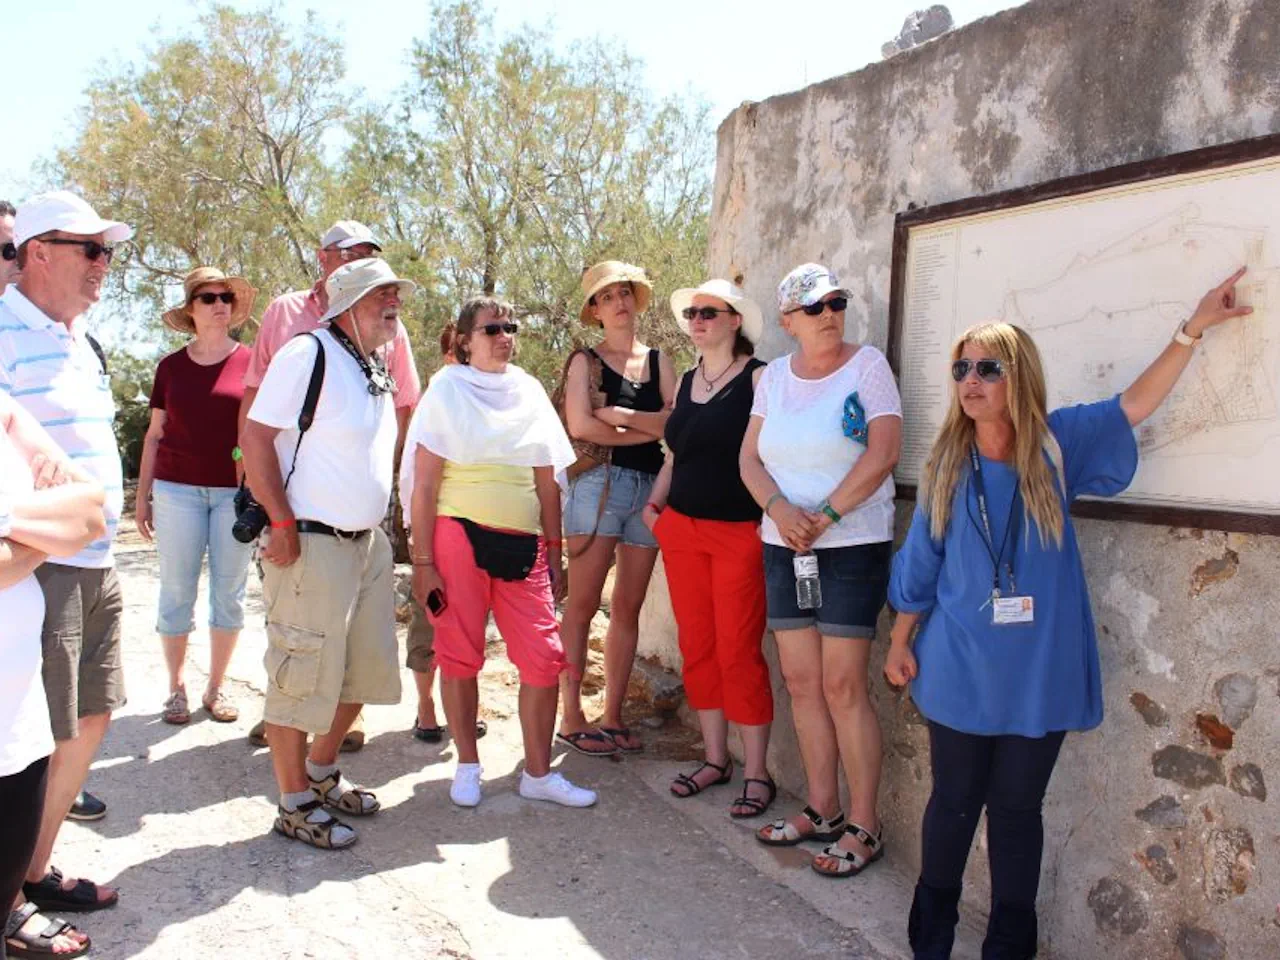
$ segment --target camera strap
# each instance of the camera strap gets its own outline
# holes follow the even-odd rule
[[[311,337],[317,343],[317,352],[300,412],[297,423],[299,434],[295,447],[289,472],[284,484],[286,489],[296,467],[298,455],[303,437],[312,425],[324,379],[326,359],[323,345],[314,333],[309,332],[301,335]]]

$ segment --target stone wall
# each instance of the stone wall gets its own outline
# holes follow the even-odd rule
[[[709,265],[712,276],[737,277],[771,316],[761,353],[766,360],[792,349],[772,307],[776,282],[794,265],[809,260],[829,263],[854,292],[847,336],[885,347],[894,214],[908,206],[943,202],[1280,130],[1280,4],[1274,0],[1040,0],[982,21],[859,72],[736,110],[720,126]],[[1280,770],[1280,543],[1277,539],[1099,521],[1077,521],[1100,637],[1108,716],[1099,731],[1069,737],[1047,798],[1044,878],[1041,890],[1042,937],[1054,957],[1125,960],[1280,957],[1280,824],[1274,794]],[[888,690],[879,672],[883,644],[873,661],[873,688],[885,734],[883,805],[889,841],[899,862],[918,863],[918,825],[929,788],[927,736],[912,706]],[[642,653],[678,666],[674,630],[660,568],[643,619]],[[803,780],[785,693],[775,670],[779,714],[770,765],[791,790],[802,792]],[[967,883],[967,903],[983,908],[987,895],[985,841],[978,840]],[[900,504],[900,533],[909,514]]]

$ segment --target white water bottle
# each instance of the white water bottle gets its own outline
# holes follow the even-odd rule
[[[793,566],[796,583],[797,606],[803,610],[819,609],[822,604],[822,599],[817,556],[812,550],[793,555]]]

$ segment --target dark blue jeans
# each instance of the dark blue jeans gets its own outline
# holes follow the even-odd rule
[[[1042,801],[1066,733],[1056,731],[1038,739],[1011,735],[985,736],[963,733],[931,721],[929,725],[933,789],[922,824],[922,868],[911,910],[908,929],[915,960],[947,960],[951,954],[964,870],[979,816],[986,807],[993,906],[982,953],[983,960],[1028,960],[1036,955],[1038,932],[1035,911],[1043,847]]]

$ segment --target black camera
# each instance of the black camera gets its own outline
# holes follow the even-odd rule
[[[238,541],[245,544],[255,541],[269,522],[269,518],[264,508],[254,498],[249,488],[242,483],[236,493],[233,502],[236,518],[232,526],[232,535]]]

